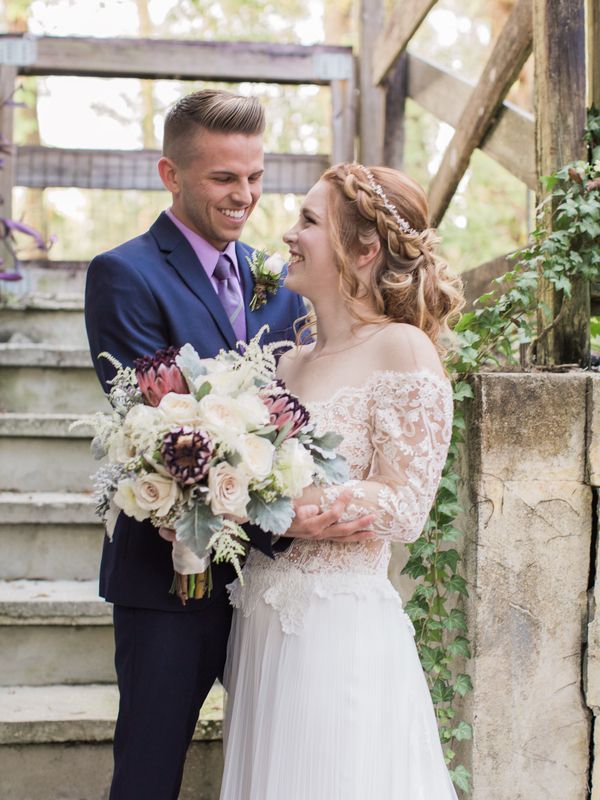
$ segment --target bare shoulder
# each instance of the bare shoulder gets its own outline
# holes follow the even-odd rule
[[[277,370],[277,377],[286,382],[291,374],[297,370],[299,363],[304,359],[306,347],[311,349],[312,345],[293,345],[290,349],[286,350],[279,358]]]
[[[440,357],[435,346],[427,334],[416,326],[404,323],[390,323],[384,327],[378,337],[380,358],[383,362],[383,368],[403,372],[415,372],[423,369],[428,370],[442,377],[446,376]]]

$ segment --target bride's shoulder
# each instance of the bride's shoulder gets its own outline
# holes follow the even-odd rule
[[[446,374],[435,346],[427,334],[416,326],[405,323],[389,323],[383,327],[377,338],[378,352],[377,360],[381,369],[402,373],[413,373],[423,370],[431,372],[442,378],[446,378]]]
[[[290,371],[296,369],[299,361],[303,359],[306,355],[314,346],[312,343],[307,345],[302,345],[294,344],[279,357],[277,371],[278,376],[285,381]]]

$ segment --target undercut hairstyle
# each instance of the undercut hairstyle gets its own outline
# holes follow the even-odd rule
[[[257,98],[238,95],[222,90],[202,90],[182,97],[170,110],[165,117],[163,143],[163,155],[171,159],[180,166],[184,166],[190,157],[190,146],[195,135],[201,130],[205,130],[229,134],[261,135],[265,128],[265,109]]]

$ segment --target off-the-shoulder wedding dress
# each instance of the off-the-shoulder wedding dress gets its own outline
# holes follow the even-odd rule
[[[413,628],[387,575],[391,540],[412,541],[420,535],[438,485],[451,436],[452,396],[449,381],[427,370],[403,373],[378,369],[358,386],[339,388],[329,399],[306,404],[319,431],[334,430],[345,436],[340,449],[350,464],[352,499],[345,516],[349,519],[374,512],[377,538],[358,543],[297,540],[273,561],[253,549],[244,570],[244,584],[233,583],[230,593],[235,610],[226,673],[228,700],[225,725],[226,759],[220,800],[455,800],[456,796],[443,759],[432,703],[413,639]],[[341,487],[326,490],[323,505],[331,503]]]

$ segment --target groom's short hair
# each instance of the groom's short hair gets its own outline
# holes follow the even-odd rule
[[[188,146],[195,134],[201,129],[227,134],[238,133],[249,135],[261,135],[265,128],[265,109],[257,98],[238,95],[222,90],[202,90],[182,97],[168,112],[164,122],[163,154],[181,165],[185,162],[188,156]]]

